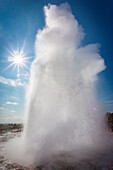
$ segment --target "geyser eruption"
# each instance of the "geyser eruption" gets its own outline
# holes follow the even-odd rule
[[[44,6],[45,18],[45,27],[37,32],[35,47],[36,57],[32,64],[30,82],[28,88],[26,110],[27,121],[25,125],[22,142],[23,142],[23,147],[26,154],[26,159],[29,159],[29,163],[36,162],[53,154],[71,151],[78,151],[84,148],[100,148],[107,138],[104,131],[103,122],[103,116],[96,100],[94,82],[96,81],[98,73],[105,69],[104,61],[99,54],[98,44],[90,44],[83,47],[81,45],[81,41],[84,37],[84,33],[82,28],[72,14],[69,5],[66,3],[59,6],[53,5]]]
[[[39,159],[53,153],[60,151],[67,151],[72,150],[79,147],[93,147],[98,144],[100,144],[100,136],[102,132],[101,121],[102,123],[102,116],[100,112],[99,108],[95,99],[94,82],[99,72],[105,69],[104,61],[101,57],[98,52],[98,44],[91,44],[81,48],[81,41],[84,37],[84,33],[82,29],[79,25],[77,21],[72,14],[69,6],[67,3],[59,6],[54,5],[44,6],[45,16],[45,28],[37,33],[35,46],[36,56],[31,68],[31,74],[29,88],[27,96],[27,122],[24,133],[25,137],[26,145],[29,151],[31,150],[35,157]],[[96,107],[98,111],[93,110],[91,106]]]

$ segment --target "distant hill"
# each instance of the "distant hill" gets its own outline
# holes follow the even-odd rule
[[[113,132],[113,113],[107,112],[106,115],[108,126],[110,131]]]

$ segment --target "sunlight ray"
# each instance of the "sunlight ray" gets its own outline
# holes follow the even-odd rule
[[[24,68],[24,67],[28,69],[27,65],[24,63],[28,63],[29,62],[27,60],[32,57],[26,57],[26,54],[24,52],[24,44],[20,50],[19,48],[19,46],[15,52],[15,50],[9,51],[11,50],[8,50],[11,56],[9,57],[8,58],[8,62],[12,62],[11,63],[6,69],[11,68],[9,67],[14,66],[13,69],[14,71],[17,67],[17,75],[21,75],[18,73],[20,72],[20,68]]]

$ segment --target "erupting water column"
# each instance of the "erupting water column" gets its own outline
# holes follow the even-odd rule
[[[27,150],[32,153],[33,159],[38,160],[51,154],[56,153],[60,151],[67,151],[72,150],[77,148],[88,147],[96,147],[101,145],[103,140],[102,135],[102,123],[103,119],[97,103],[95,97],[94,82],[96,79],[98,73],[105,69],[104,61],[101,57],[98,52],[98,44],[90,44],[81,48],[81,41],[84,37],[84,33],[82,29],[79,25],[77,21],[72,14],[69,5],[66,3],[59,6],[53,5],[49,5],[44,7],[45,15],[45,27],[43,30],[39,30],[36,37],[35,49],[36,51],[36,57],[32,65],[31,70],[31,74],[29,86],[27,97],[27,104],[26,108],[27,116],[27,122],[25,126],[24,134],[26,149]]]
[[[23,136],[23,146],[25,154],[24,158],[28,160],[28,163],[36,162],[54,153],[73,151],[79,152],[79,150],[86,148],[92,148],[97,149],[101,147],[107,138],[103,126],[103,115],[102,115],[98,104],[96,100],[94,82],[96,81],[98,73],[105,69],[104,61],[99,54],[98,48],[98,44],[90,44],[83,47],[81,45],[81,41],[84,37],[84,33],[82,28],[72,14],[69,5],[66,3],[59,6],[53,5],[44,6],[45,16],[45,27],[37,32],[35,47],[36,57],[32,64],[31,73],[27,96],[26,113],[27,122],[26,120]]]

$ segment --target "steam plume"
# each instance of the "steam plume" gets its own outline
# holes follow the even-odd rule
[[[86,147],[97,148],[101,147],[106,135],[103,135],[103,117],[101,113],[100,109],[96,100],[95,93],[94,83],[97,79],[97,74],[105,69],[104,61],[101,57],[99,53],[99,44],[90,44],[83,47],[81,46],[81,42],[84,37],[84,33],[82,27],[78,23],[78,22],[72,14],[70,7],[67,3],[64,3],[59,6],[53,5],[49,5],[44,7],[45,17],[45,26],[42,30],[38,30],[36,37],[35,47],[36,57],[32,64],[30,81],[27,96],[26,112],[27,118],[27,122],[25,126],[23,138],[24,148],[30,161],[36,162],[52,154],[57,153],[64,151],[78,150]]]

